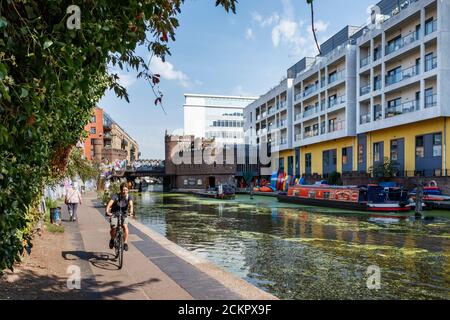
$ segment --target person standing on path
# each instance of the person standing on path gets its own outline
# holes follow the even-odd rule
[[[77,219],[77,210],[78,204],[82,205],[82,198],[80,193],[76,187],[75,189],[73,184],[71,184],[71,185],[67,190],[65,197],[65,203],[68,207],[68,211],[70,216],[70,221],[76,221]]]

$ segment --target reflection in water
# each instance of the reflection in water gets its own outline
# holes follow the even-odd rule
[[[148,194],[136,195],[136,205],[137,219],[174,242],[224,268],[251,283],[283,299],[449,299],[450,285],[450,215],[430,219],[416,220],[412,217],[398,218],[371,217],[365,213],[348,212],[312,207],[302,207],[290,204],[279,204],[275,198],[255,196],[253,200],[246,196],[238,196],[234,201],[222,201],[177,194]],[[381,267],[381,290],[368,290],[366,284],[366,270],[371,264]]]

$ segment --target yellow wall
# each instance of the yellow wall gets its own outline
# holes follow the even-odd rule
[[[367,152],[366,157],[368,169],[373,165],[373,143],[382,142],[384,143],[383,157],[387,157],[390,158],[390,141],[394,139],[404,138],[405,158],[405,170],[410,171],[415,171],[415,136],[433,133],[442,132],[443,154],[443,160],[442,169],[449,168],[449,155],[445,143],[449,136],[448,129],[445,135],[445,123],[450,124],[449,118],[438,118],[434,119],[410,124],[367,133]],[[445,165],[445,160],[448,163]]]
[[[356,137],[345,137],[347,138],[338,139],[301,147],[300,152],[300,156],[301,160],[300,165],[301,173],[304,174],[305,172],[305,153],[311,153],[311,173],[315,173],[322,174],[323,151],[334,149],[337,149],[336,155],[337,159],[337,163],[336,168],[338,172],[342,172],[342,148],[348,147],[352,147],[353,153],[353,170],[356,170],[357,160],[357,141]]]
[[[272,169],[275,169],[278,165],[279,161],[277,160],[279,159],[284,158],[284,171],[287,172],[288,168],[288,157],[291,156],[293,157],[293,163],[294,175],[295,173],[295,151],[294,149],[290,149],[288,150],[284,150],[279,152],[278,159],[275,160],[272,164]]]

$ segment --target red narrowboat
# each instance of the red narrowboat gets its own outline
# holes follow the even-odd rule
[[[278,194],[278,201],[283,202],[294,203],[304,205],[320,206],[363,211],[388,212],[405,212],[412,209],[408,204],[407,192],[402,190],[395,195],[395,200],[389,197],[384,188],[378,185],[358,186],[335,186],[323,185],[297,185],[289,187],[288,194]]]

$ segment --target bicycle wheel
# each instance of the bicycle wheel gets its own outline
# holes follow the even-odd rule
[[[119,269],[121,269],[123,265],[123,250],[124,252],[123,243],[123,234],[120,234],[118,242],[119,245],[118,248]]]

